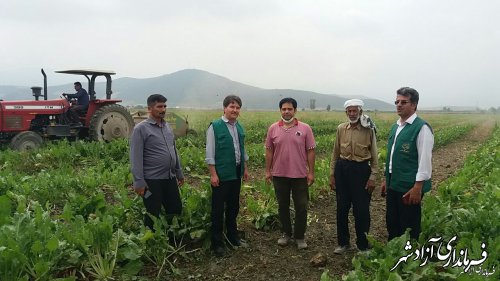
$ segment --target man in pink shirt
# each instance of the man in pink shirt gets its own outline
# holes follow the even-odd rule
[[[308,187],[313,184],[314,180],[315,146],[316,146],[312,130],[308,124],[299,121],[294,117],[297,111],[297,103],[295,99],[291,98],[285,98],[280,101],[279,105],[281,114],[281,120],[271,125],[268,130],[265,144],[266,148],[266,179],[269,183],[272,179],[279,208],[279,215],[282,228],[282,236],[278,241],[278,245],[285,246],[291,242],[293,237],[297,244],[298,249],[303,249],[307,248],[307,244],[304,239],[307,222],[307,209],[309,198]],[[295,209],[295,225],[292,237],[292,229],[290,215],[290,193],[292,196]]]

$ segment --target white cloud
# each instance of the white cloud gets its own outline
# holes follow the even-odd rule
[[[458,0],[424,1],[339,1],[287,1],[281,0],[259,1],[234,1],[226,0],[204,1],[146,1],[50,0],[16,1],[0,1],[0,36],[2,40],[0,51],[0,85],[39,85],[41,80],[38,68],[45,67],[49,76],[49,84],[71,82],[72,77],[54,74],[53,70],[78,67],[116,70],[118,77],[126,76],[142,78],[162,75],[186,68],[199,68],[245,83],[264,88],[294,88],[336,94],[360,94],[391,102],[394,98],[395,90],[401,86],[412,86],[421,92],[421,106],[461,105],[500,106],[500,87],[493,77],[499,73],[500,21],[496,14],[500,7],[500,3],[494,0],[476,1]]]

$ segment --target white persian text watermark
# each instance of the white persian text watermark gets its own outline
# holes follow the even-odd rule
[[[468,248],[457,250],[455,247],[457,243],[457,236],[455,235],[444,246],[443,243],[445,243],[441,237],[430,238],[427,243],[420,247],[413,247],[409,241],[407,241],[404,248],[407,252],[411,251],[408,255],[402,256],[390,271],[394,270],[402,263],[406,263],[409,259],[415,261],[420,260],[421,262],[420,267],[425,266],[429,260],[434,261],[444,261],[443,268],[450,267],[456,267],[463,268],[463,273],[474,273],[486,276],[492,275],[495,271],[495,268],[489,269],[483,269],[482,265],[486,260],[488,256],[485,242],[481,243],[481,249],[482,251],[480,259],[471,259]]]

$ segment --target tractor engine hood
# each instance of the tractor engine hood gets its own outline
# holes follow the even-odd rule
[[[4,101],[0,102],[1,108],[4,114],[12,113],[27,114],[59,114],[66,111],[70,106],[69,102],[65,99],[60,99],[56,100],[48,100],[36,101],[30,100],[8,101]]]
[[[31,100],[9,101],[0,101],[0,131],[5,132],[17,132],[30,130],[33,118],[34,120],[38,116],[42,116],[59,115],[64,113],[69,109],[70,105],[66,99],[61,99],[57,100],[47,100],[35,101]]]

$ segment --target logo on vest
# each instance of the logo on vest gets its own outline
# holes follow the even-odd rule
[[[410,143],[405,143],[403,144],[402,144],[401,148],[401,152],[408,153],[410,152]]]

